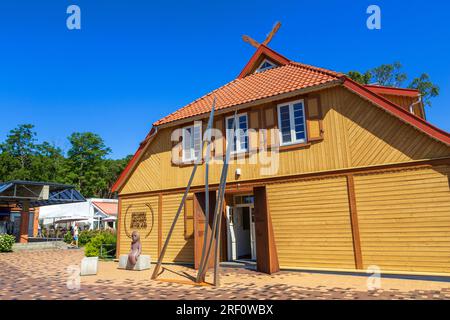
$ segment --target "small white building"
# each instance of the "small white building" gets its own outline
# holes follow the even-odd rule
[[[116,229],[116,222],[118,214],[118,200],[112,199],[99,199],[93,198],[91,199],[86,199],[86,202],[78,203],[47,206],[41,207],[39,211],[39,217],[40,223],[46,225],[70,223],[76,222],[83,226],[93,230],[111,228]]]

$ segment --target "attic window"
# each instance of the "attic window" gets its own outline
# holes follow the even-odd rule
[[[275,67],[277,66],[273,63],[266,59],[261,63],[261,64],[256,71],[256,73],[261,72]]]

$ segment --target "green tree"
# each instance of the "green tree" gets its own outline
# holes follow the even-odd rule
[[[104,162],[107,168],[107,173],[106,178],[108,186],[104,191],[101,196],[101,197],[106,198],[112,198],[113,194],[111,190],[114,184],[131,159],[133,155],[130,155],[126,157],[125,158],[116,160],[108,159]]]
[[[349,73],[348,71],[348,76],[353,80],[359,83],[364,84],[368,84],[371,82],[372,76],[371,72],[369,71],[365,72],[364,74],[359,72],[360,71],[350,71]]]
[[[401,87],[404,82],[407,78],[407,74],[401,71],[402,67],[401,63],[397,62],[392,63],[394,64],[384,64],[377,67],[371,70],[372,78],[374,82],[380,85],[384,86]]]
[[[101,137],[93,133],[74,133],[69,138],[71,146],[66,157],[60,148],[47,142],[36,144],[36,135],[33,124],[25,124],[11,130],[4,142],[0,144],[0,181],[17,180],[28,180],[65,183],[76,185],[85,197],[93,197],[112,198],[111,188],[131,158],[131,156],[116,160],[105,158],[111,151],[105,144]]]
[[[409,88],[411,88],[419,90],[422,96],[423,101],[425,106],[431,106],[431,99],[439,95],[440,89],[438,86],[433,84],[430,79],[429,75],[425,73],[423,73],[420,77],[413,79],[413,80],[409,86]]]
[[[35,154],[36,148],[35,142],[36,140],[36,134],[34,131],[34,126],[30,124],[23,124],[10,131],[4,143],[0,145],[2,169],[0,180],[30,180],[31,169],[32,165],[32,159]]]
[[[407,74],[402,71],[402,66],[400,62],[395,62],[392,64],[384,64],[382,65],[362,73],[358,71],[350,71],[347,75],[352,79],[362,84],[370,84],[372,83],[385,86],[400,87],[408,80]],[[431,106],[431,99],[439,95],[439,87],[431,82],[430,76],[424,72],[420,77],[414,78],[407,87],[417,89],[421,94],[423,103],[427,106]]]
[[[43,143],[36,146],[36,153],[32,161],[32,169],[31,180],[39,181],[54,182],[66,183],[65,172],[65,159],[61,149],[47,142],[43,142]]]
[[[14,158],[10,153],[6,152],[2,150],[0,154],[0,182],[5,181],[19,179],[18,177],[14,175],[14,171],[15,172],[18,165],[17,159]]]
[[[98,197],[108,186],[106,177],[107,173],[107,167],[105,164],[105,158],[111,151],[105,144],[103,140],[99,135],[89,132],[85,133],[73,133],[69,138],[71,147],[68,152],[67,167],[67,178],[69,182],[77,186],[78,188],[85,197]]]

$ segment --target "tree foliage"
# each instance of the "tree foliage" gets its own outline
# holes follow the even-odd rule
[[[371,82],[372,76],[371,72],[369,71],[365,72],[364,74],[359,72],[360,71],[350,71],[349,73],[348,71],[348,76],[355,81],[362,84],[368,84]]]
[[[107,173],[107,168],[105,162],[105,157],[112,151],[106,147],[101,137],[93,133],[87,132],[89,133],[73,133],[69,138],[71,147],[67,154],[67,163],[70,170],[66,176],[71,184],[76,185],[82,193],[89,196],[98,195],[107,187],[107,182],[104,180]]]
[[[428,74],[424,73],[419,77],[413,79],[409,87],[410,88],[416,89],[420,91],[425,105],[430,106],[431,106],[431,104],[430,100],[435,97],[439,95],[440,89],[440,88],[432,83]]]
[[[36,133],[32,124],[22,124],[10,131],[4,142],[0,144],[0,181],[19,180],[52,182],[72,184],[76,186],[85,197],[91,197],[112,198],[111,187],[125,167],[130,157],[117,160],[107,158],[111,151],[105,144],[102,138],[98,135],[90,132],[84,133],[74,133],[69,137],[70,147],[66,155],[59,147],[47,142],[37,143]]]
[[[347,75],[352,79],[362,84],[376,84],[384,86],[401,87],[408,79],[408,75],[402,71],[402,66],[400,62],[395,62],[392,64],[384,64],[362,73],[358,71],[350,71]],[[412,79],[408,87],[419,90],[422,96],[422,99],[425,105],[431,106],[431,99],[439,95],[439,87],[431,82],[429,75],[424,72],[421,76]]]
[[[392,64],[384,64],[372,69],[371,73],[373,78],[378,85],[397,87],[401,87],[407,78],[407,74],[401,71],[402,66],[399,62],[395,62]]]

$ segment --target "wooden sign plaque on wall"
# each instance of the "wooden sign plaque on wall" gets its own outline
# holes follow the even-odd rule
[[[139,229],[137,230],[143,229],[147,229],[147,218],[145,212],[133,212],[131,215],[131,221],[130,228],[133,229]]]
[[[133,206],[131,205],[126,209],[124,217],[124,223],[125,233],[130,240],[132,231],[143,231],[145,234],[144,239],[148,238],[152,232],[154,227],[154,218],[155,218],[153,209],[150,204],[144,205],[148,208],[148,212],[142,211],[142,207],[137,211],[132,212]],[[128,220],[129,216],[131,216],[129,223]]]

